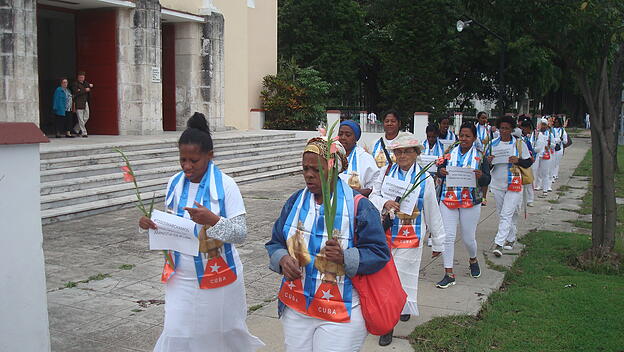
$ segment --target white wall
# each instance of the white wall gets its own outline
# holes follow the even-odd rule
[[[41,352],[50,350],[50,338],[48,324],[47,303],[43,253],[39,190],[40,184],[39,144],[25,144],[23,145],[0,145],[0,229],[0,238],[2,242],[2,264],[0,270],[0,351]]]

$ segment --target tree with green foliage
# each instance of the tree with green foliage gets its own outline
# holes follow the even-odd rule
[[[261,95],[263,107],[266,111],[265,128],[272,129],[284,129],[293,130],[298,129],[311,130],[315,129],[326,115],[325,108],[326,101],[329,90],[329,84],[321,79],[319,72],[311,68],[300,68],[295,61],[283,61],[279,63],[277,75],[268,75],[263,78],[263,88]]]
[[[329,105],[356,105],[359,101],[359,93],[360,81],[359,70],[360,64],[361,38],[365,30],[362,12],[357,2],[352,0],[279,0],[278,17],[278,53],[281,59],[287,60],[294,59],[303,67],[312,67],[320,73],[323,80],[330,84]]]
[[[624,0],[593,0],[589,1],[567,0],[466,0],[469,9],[475,14],[491,20],[499,24],[511,23],[518,19],[522,19],[521,34],[529,35],[535,44],[549,51],[565,64],[582,94],[589,110],[591,118],[593,169],[592,175],[593,191],[592,228],[592,247],[585,257],[594,260],[610,260],[615,243],[617,211],[615,196],[614,178],[617,167],[617,136],[618,118],[622,105],[621,97],[624,84]]]

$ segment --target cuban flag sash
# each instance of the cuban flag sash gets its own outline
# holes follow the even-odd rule
[[[303,314],[327,321],[340,322],[349,322],[353,300],[353,288],[350,278],[345,275],[344,266],[327,261],[324,255],[324,244],[328,239],[324,218],[324,208],[322,204],[318,209],[313,195],[307,188],[300,192],[287,218],[283,228],[283,234],[290,255],[297,260],[303,271],[302,278],[292,281],[288,281],[283,278],[278,297],[282,303]],[[354,221],[354,212],[353,191],[345,181],[339,178],[336,186],[337,208],[334,226],[332,233],[343,249],[353,247]]]
[[[445,182],[442,186],[442,201],[449,209],[464,208],[469,208],[473,207],[476,201],[476,192],[475,188],[464,187],[460,189],[456,187],[447,187]],[[477,170],[479,167],[481,158],[481,154],[473,143],[473,145],[470,150],[463,154],[461,152],[461,148],[458,144],[450,153],[450,158],[446,164],[450,166],[467,167]]]
[[[375,160],[378,167],[380,168],[384,166],[388,165],[388,161],[384,151],[384,148],[382,144],[383,138],[384,137],[380,137],[374,145],[372,155]],[[386,145],[386,150],[394,163],[396,161],[392,150],[387,148]]]
[[[450,130],[447,130],[447,132],[445,136],[440,135],[439,138],[441,140],[446,140],[455,142],[457,139],[455,133]]]
[[[423,153],[425,155],[429,155],[442,156],[444,153],[444,147],[442,143],[438,140],[436,140],[436,142],[433,146],[429,145],[429,144],[428,140],[425,140],[423,144],[424,148]]]
[[[544,149],[544,151],[542,155],[542,159],[547,160],[549,160],[551,156],[552,143],[551,134],[550,130],[546,130],[548,131],[540,132],[547,136],[547,144]]]
[[[232,244],[223,243],[212,249],[212,253],[199,253],[194,259],[197,278],[200,289],[211,289],[226,286],[236,281],[237,273]],[[194,200],[221,217],[227,217],[225,206],[225,195],[223,184],[223,175],[220,169],[211,161],[200,183]],[[188,203],[188,197],[190,182],[181,171],[175,176],[168,189],[165,201],[167,209],[172,210],[177,216],[189,218],[188,212],[183,209]],[[165,262],[161,280],[166,283],[175,273],[175,268],[171,268],[169,262]],[[174,251],[174,267],[179,264],[180,253]],[[197,224],[195,230],[195,237],[199,234],[203,226]]]
[[[418,199],[416,207],[411,214],[406,214],[399,212],[394,219],[391,227],[386,230],[386,235],[387,241],[392,248],[417,248],[421,246],[424,233],[427,227],[423,225],[424,194],[426,187],[426,182],[427,174],[423,173],[418,180],[424,181],[412,192],[418,195]],[[397,164],[393,165],[390,171],[386,177],[391,177],[414,184],[417,176],[421,169],[420,165],[416,164],[406,172],[402,171]]]
[[[514,192],[518,192],[522,191],[522,182],[521,175],[517,166],[510,163],[507,164],[508,172],[508,190]],[[493,140],[492,145],[493,147],[497,146],[501,143],[511,143],[514,150],[513,153],[515,156],[519,157],[518,145],[524,142],[521,139],[519,144],[516,137],[512,136],[510,142],[502,142],[500,137]]]
[[[484,125],[478,124],[476,126],[477,134],[477,138],[483,143],[485,143],[486,140],[489,136],[489,131],[490,129],[488,125]]]

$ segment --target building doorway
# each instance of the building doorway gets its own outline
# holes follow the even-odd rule
[[[90,117],[86,126],[89,134],[100,134],[115,135],[119,134],[118,121],[118,103],[117,68],[118,64],[117,43],[117,11],[111,8],[95,9],[74,9],[60,8],[44,5],[37,5],[37,30],[40,126],[45,133],[54,133],[54,116],[52,112],[52,96],[61,78],[69,78],[70,85],[75,81],[77,72],[86,71],[86,80],[94,85],[89,101]]]
[[[175,72],[176,68],[175,55],[175,27],[173,23],[162,23],[161,27],[162,31],[162,97],[163,131],[176,131],[176,76]]]
[[[46,133],[54,133],[54,116],[52,112],[52,99],[55,89],[59,86],[61,78],[67,78],[70,82],[76,77],[76,50],[75,11],[62,9],[58,10],[39,7],[37,11],[37,38],[38,60],[39,97],[40,127]],[[26,76],[22,79],[31,79]]]

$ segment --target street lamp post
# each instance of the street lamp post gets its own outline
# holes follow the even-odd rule
[[[470,18],[466,21],[458,20],[456,24],[456,28],[458,32],[462,32],[467,27],[474,23],[476,25],[482,28],[487,32],[496,38],[501,42],[502,47],[500,55],[499,64],[499,99],[501,107],[501,114],[504,115],[506,106],[505,81],[504,77],[505,63],[505,54],[507,50],[507,43],[503,37],[496,33],[491,30],[482,24]]]

